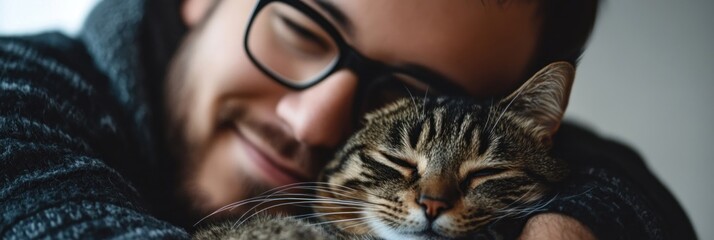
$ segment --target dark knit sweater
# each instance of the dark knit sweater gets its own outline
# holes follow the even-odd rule
[[[147,62],[165,57],[152,55],[155,51],[146,49],[146,34],[142,34],[146,14],[142,0],[104,0],[91,16],[80,39],[71,39],[57,33],[23,37],[0,37],[0,239],[53,238],[141,238],[176,239],[189,237],[184,229],[175,225],[180,221],[161,211],[157,200],[169,187],[163,185],[171,175],[160,171],[173,169],[163,154],[151,120],[152,113],[158,112],[150,102],[152,93],[160,83],[148,69],[155,65]],[[574,217],[586,225],[601,239],[695,239],[691,224],[674,198],[650,172],[635,152],[621,145],[601,138],[581,128],[565,124],[555,139],[554,154],[568,161],[575,171],[567,183],[559,187],[557,197],[550,204],[533,212],[560,212]]]
[[[125,132],[130,125],[119,104],[110,92],[107,79],[95,70],[89,55],[81,44],[58,34],[47,34],[26,38],[0,38],[0,239],[48,238],[53,239],[63,238],[106,237],[131,238],[185,238],[188,234],[184,230],[152,217],[141,204],[140,197],[129,181],[107,164],[125,161],[125,157],[132,157],[130,145],[131,140]]]

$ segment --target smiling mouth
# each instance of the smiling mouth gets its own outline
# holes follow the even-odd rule
[[[296,171],[280,164],[273,158],[248,138],[244,136],[237,126],[232,129],[241,146],[249,159],[259,172],[253,173],[254,174],[262,175],[262,178],[269,182],[271,185],[280,186],[300,182],[305,182],[310,180]]]

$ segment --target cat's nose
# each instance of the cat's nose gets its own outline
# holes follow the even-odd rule
[[[436,217],[444,211],[450,209],[451,205],[444,200],[423,195],[418,199],[418,202],[423,208],[428,219],[431,220],[435,219]]]

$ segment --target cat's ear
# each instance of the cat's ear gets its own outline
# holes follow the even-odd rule
[[[564,62],[556,62],[550,64],[539,71],[514,92],[499,103],[499,108],[504,109],[507,113],[515,115],[531,132],[535,137],[539,138],[545,143],[550,143],[552,137],[560,125],[564,113],[567,106],[572,84],[574,79],[575,71],[574,67],[570,63]]]

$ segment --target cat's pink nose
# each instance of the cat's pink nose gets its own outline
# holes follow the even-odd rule
[[[452,207],[446,202],[442,200],[425,196],[421,196],[418,201],[418,202],[422,207],[423,208],[428,219],[432,220],[436,218],[440,213]]]

